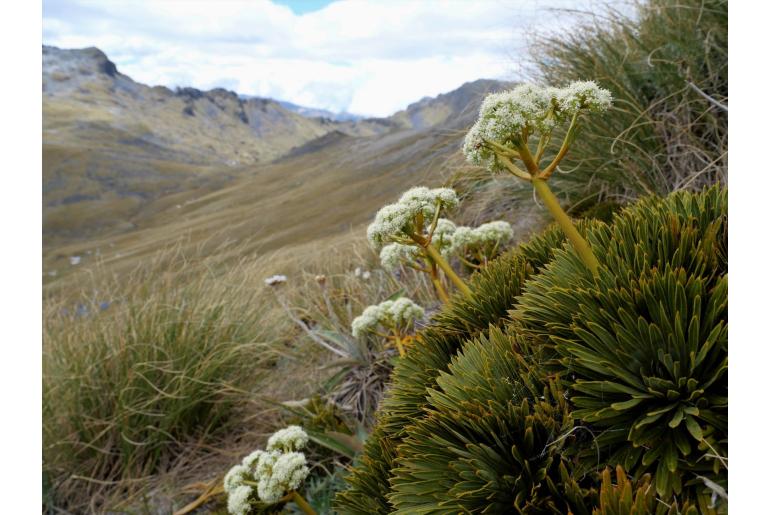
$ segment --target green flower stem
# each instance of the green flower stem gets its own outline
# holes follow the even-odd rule
[[[291,498],[304,513],[308,515],[317,515],[316,511],[312,508],[308,502],[296,491],[290,492]]]
[[[553,173],[558,165],[567,153],[572,142],[575,136],[575,132],[577,128],[577,123],[579,111],[576,111],[572,119],[559,151],[551,163],[544,169],[540,175],[544,179],[548,179]]]
[[[442,303],[448,303],[449,299],[448,295],[438,275],[437,270],[434,263],[429,271],[433,285]]]
[[[532,155],[526,143],[523,143],[518,149],[520,153],[520,158],[524,164],[529,175],[534,178],[540,173],[538,166],[535,162],[535,159]]]
[[[454,271],[446,260],[441,255],[432,244],[428,244],[424,248],[427,254],[434,263],[443,270],[443,271],[447,276],[464,295],[470,296],[471,292],[469,288],[465,283]]]
[[[595,276],[598,272],[598,262],[587,241],[581,236],[568,216],[561,207],[557,199],[547,184],[545,180],[535,177],[531,181],[538,194],[556,221],[557,221],[579,255],[585,264]]]

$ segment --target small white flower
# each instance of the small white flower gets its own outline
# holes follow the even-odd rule
[[[269,438],[267,445],[267,451],[285,451],[283,452],[297,451],[305,447],[309,439],[308,434],[299,426],[293,425],[276,432]]]
[[[265,503],[272,504],[281,499],[284,494],[284,490],[277,480],[273,479],[271,476],[267,476],[260,479],[258,483],[257,491],[259,499]]]
[[[268,451],[259,455],[254,469],[254,476],[258,478],[263,477],[268,477],[272,475],[273,466],[280,455],[280,451]]]
[[[590,112],[604,112],[612,105],[612,95],[608,90],[601,88],[593,81],[577,81],[571,83],[568,87],[558,90],[557,99],[562,110],[567,114],[571,116],[576,110],[586,110]]]
[[[371,272],[367,270],[362,273],[361,278],[364,280],[369,280],[371,277]]]
[[[223,483],[224,490],[228,493],[243,485],[244,476],[249,472],[249,467],[242,465],[236,465],[230,469],[224,478]]]
[[[354,337],[358,338],[369,332],[373,332],[379,324],[391,328],[395,327],[404,328],[416,321],[424,317],[424,309],[410,299],[405,297],[394,300],[387,300],[379,304],[368,306],[360,316],[355,319],[352,324],[352,332]]]
[[[413,245],[407,245],[399,243],[392,243],[383,247],[379,255],[382,266],[387,270],[392,271],[396,269],[405,262],[413,262],[420,254],[420,249]]]
[[[243,485],[236,488],[232,491],[228,493],[228,499],[227,508],[229,513],[233,515],[247,515],[250,510],[250,497],[252,493],[252,488],[245,485]]]
[[[362,272],[362,270],[360,267],[356,267],[354,271],[355,278],[356,277],[360,277]]]
[[[309,474],[309,470],[306,464],[306,458],[304,454],[299,452],[288,452],[280,456],[276,462],[273,469],[273,478],[282,486],[285,491],[297,489],[307,476]]]
[[[453,235],[457,228],[457,227],[454,223],[447,219],[442,218],[438,220],[432,239],[432,243],[441,253],[446,255],[448,250],[451,248]]]
[[[380,305],[371,305],[366,308],[363,313],[354,319],[351,325],[352,331],[352,335],[356,338],[362,337],[365,333],[373,331],[380,322],[381,314],[382,309]]]
[[[417,320],[422,319],[425,314],[424,309],[407,297],[400,297],[389,306],[388,312],[393,324],[399,326],[406,326]]]
[[[396,238],[408,237],[409,233],[417,230],[415,223],[419,214],[423,218],[423,228],[430,223],[435,214],[437,209],[453,209],[458,203],[458,199],[454,190],[447,188],[430,189],[426,187],[415,187],[405,192],[395,204],[386,205],[377,212],[374,222],[367,228],[367,236],[372,246],[379,250],[384,245],[391,242]]]
[[[242,460],[242,465],[248,469],[253,470],[256,466],[261,455],[266,453],[262,450],[258,449],[251,453]]]
[[[263,502],[270,503],[276,503],[288,491],[298,489],[301,484],[307,476],[309,472],[305,455],[299,452],[289,452],[287,453],[277,453],[276,458],[271,467],[269,473],[265,473],[259,474],[257,492],[258,496]]]
[[[493,221],[481,225],[474,230],[474,231],[483,243],[506,244],[513,238],[513,229],[509,223],[504,221]]]
[[[69,259],[71,265],[73,266],[78,265],[81,261],[81,257],[79,256],[71,256]]]
[[[463,226],[457,228],[453,235],[452,253],[456,253],[471,246],[475,246],[478,242],[478,238],[473,228]]]
[[[453,236],[451,253],[456,254],[463,254],[469,249],[489,250],[493,247],[497,247],[509,243],[513,238],[513,230],[508,222],[502,221],[493,221],[482,225],[476,228],[466,227],[458,227]]]
[[[287,281],[287,276],[279,274],[277,274],[265,279],[264,283],[268,286],[273,286],[284,283]]]

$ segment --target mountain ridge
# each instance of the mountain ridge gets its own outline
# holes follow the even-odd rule
[[[350,224],[362,223],[369,215],[367,206],[381,202],[424,177],[427,172],[459,151],[463,131],[472,123],[484,94],[504,88],[509,84],[490,80],[471,81],[451,92],[416,102],[389,117],[346,121],[303,117],[271,99],[240,98],[236,93],[220,88],[205,90],[142,85],[124,74],[97,48],[71,51],[43,46],[43,218],[44,252],[56,267],[66,266],[67,256],[81,254],[95,243],[115,244],[127,254],[142,254],[162,235],[194,234],[199,241],[209,237],[249,238],[247,219],[270,220],[270,231],[257,233],[261,249],[276,248],[311,236],[300,228],[303,212],[312,214],[316,234],[332,232]],[[322,212],[310,207],[319,194],[336,199],[337,206]]]

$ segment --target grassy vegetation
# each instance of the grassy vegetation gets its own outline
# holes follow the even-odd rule
[[[369,424],[390,370],[389,354],[349,339],[350,323],[366,306],[401,290],[430,308],[433,297],[429,283],[419,274],[406,273],[400,281],[376,267],[376,257],[362,240],[343,238],[260,258],[247,252],[248,245],[225,249],[209,257],[172,247],[158,253],[128,274],[115,275],[109,266],[99,264],[70,277],[81,281],[76,288],[68,279],[50,286],[44,298],[44,473],[49,486],[49,506],[88,511],[133,507],[149,489],[171,481],[176,489],[160,495],[180,506],[186,498],[179,490],[180,484],[219,477],[231,461],[248,452],[291,414],[275,403],[302,399],[335,387],[334,402],[351,420],[362,414]],[[314,334],[338,336],[330,341],[346,341],[344,360],[319,345],[294,320],[300,320]],[[289,281],[278,289],[267,288],[262,281],[275,272],[287,273]],[[367,280],[353,273],[356,267],[371,271]],[[323,288],[315,278],[322,272],[326,275]]]
[[[579,27],[566,33],[537,35],[532,42],[529,56],[531,81],[562,87],[573,80],[593,80],[613,93],[614,105],[610,116],[586,118],[582,123],[580,144],[573,147],[551,181],[552,187],[564,201],[569,212],[579,215],[599,204],[611,209],[649,194],[663,195],[681,189],[694,191],[716,182],[727,184],[728,112],[727,0],[668,2],[664,0],[651,0],[634,3],[635,11],[632,18],[606,4],[597,13],[581,15]],[[486,170],[458,164],[452,175],[452,184],[467,196],[466,205],[481,217],[501,218],[521,212],[536,224],[539,218],[533,214],[531,190],[509,176],[490,179]]]
[[[66,300],[46,299],[44,314],[44,427],[45,467],[57,481],[58,496],[83,499],[94,496],[102,485],[143,477],[168,467],[168,456],[233,431],[244,420],[235,416],[240,407],[247,405],[271,357],[264,349],[262,320],[269,307],[261,304],[253,289],[242,283],[231,283],[240,270],[236,267],[229,275],[216,277],[199,264],[186,262],[184,257],[171,251],[121,281],[95,277],[81,298]]]
[[[531,53],[540,81],[555,85],[591,78],[612,92],[615,105],[612,116],[587,120],[583,132],[585,136],[561,168],[571,173],[561,174],[562,188],[576,190],[576,195],[631,200],[647,194],[665,194],[682,189],[699,190],[705,185],[727,181],[727,115],[728,89],[727,18],[728,2],[724,0],[686,0],[678,2],[651,0],[636,4],[635,18],[629,18],[610,8],[589,17],[578,30],[558,36],[541,38],[534,43]]]

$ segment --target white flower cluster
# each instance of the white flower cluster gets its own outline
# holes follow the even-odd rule
[[[454,233],[452,239],[451,254],[464,253],[468,248],[481,249],[494,246],[500,246],[509,243],[513,237],[513,230],[509,223],[504,221],[495,221],[483,224],[476,228],[466,227],[458,227]]]
[[[267,445],[267,451],[277,451],[288,452],[297,451],[305,447],[308,441],[308,434],[299,426],[293,425],[276,432],[269,438]]]
[[[255,476],[258,480],[257,493],[260,500],[269,504],[275,503],[282,498],[287,491],[296,490],[309,473],[305,455],[300,452],[291,452],[283,453],[279,451],[268,451],[261,455],[256,465]]]
[[[281,499],[287,491],[297,490],[309,473],[305,455],[298,451],[306,445],[309,436],[298,426],[290,426],[273,434],[268,441],[267,450],[256,450],[244,458],[241,464],[234,466],[225,476],[223,484],[228,497],[228,512],[234,515],[247,515],[251,507],[254,488],[246,482],[256,483],[257,498],[264,503],[272,504]]]
[[[491,94],[486,97],[481,106],[478,120],[466,135],[463,150],[468,160],[475,164],[485,164],[494,169],[499,167],[493,152],[485,142],[489,141],[506,146],[516,146],[522,142],[522,134],[525,128],[530,133],[549,134],[555,126],[569,119],[578,111],[601,112],[606,110],[611,106],[612,100],[611,93],[591,81],[572,82],[567,88],[541,87],[529,84],[522,84],[509,91]]]
[[[439,208],[452,209],[458,204],[458,199],[454,190],[447,188],[430,189],[425,187],[415,187],[404,193],[396,203],[387,205],[380,209],[375,217],[375,221],[368,227],[367,236],[373,247],[378,250],[384,245],[390,242],[395,238],[407,236],[407,232],[414,229],[415,218],[421,213],[425,224],[429,224]]]
[[[452,238],[457,228],[457,227],[454,223],[447,219],[442,219],[437,220],[437,224],[432,237],[432,244],[440,251],[446,254],[451,247],[452,243]]]
[[[418,246],[399,243],[390,243],[382,248],[379,255],[382,266],[387,270],[393,271],[406,262],[415,262],[422,254],[421,250]],[[432,243],[442,254],[447,255],[452,243],[452,235],[456,229],[456,225],[448,219],[441,218],[437,222],[432,238]]]
[[[358,338],[369,332],[373,331],[380,324],[387,327],[395,327],[404,328],[415,321],[423,318],[425,314],[423,308],[408,298],[404,297],[400,297],[394,301],[388,300],[376,305],[368,306],[361,315],[354,319],[351,326],[353,336]]]
[[[393,271],[399,267],[404,262],[412,262],[420,256],[420,250],[417,246],[398,243],[390,243],[382,248],[379,255],[382,266],[387,270]]]
[[[557,99],[559,105],[561,109],[566,115],[571,116],[578,110],[586,110],[590,112],[603,112],[609,109],[612,104],[612,95],[608,90],[601,88],[593,81],[575,81],[565,88],[558,90]]]

